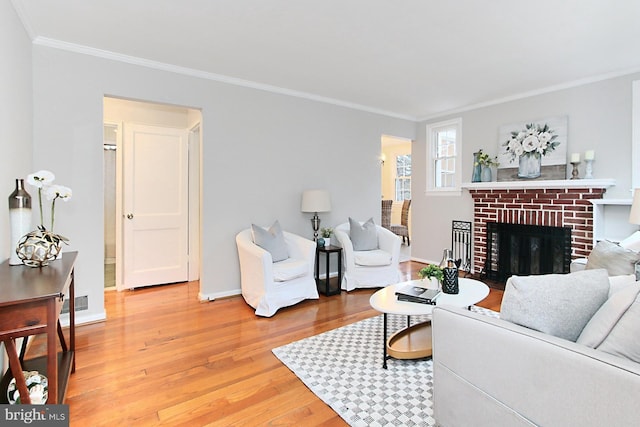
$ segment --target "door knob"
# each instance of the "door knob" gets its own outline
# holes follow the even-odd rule
[[[127,219],[133,219],[134,215],[131,213],[130,213],[126,215]]]

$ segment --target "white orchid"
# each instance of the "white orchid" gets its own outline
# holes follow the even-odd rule
[[[52,172],[44,170],[39,171],[28,175],[27,180],[28,183],[38,188],[43,188],[43,186],[47,185],[54,181],[55,176]]]
[[[556,140],[557,136],[553,130],[549,129],[548,124],[541,125],[532,123],[525,125],[525,129],[511,132],[510,139],[502,144],[505,148],[506,153],[514,160],[524,155],[529,156],[544,156],[555,149],[561,143]]]
[[[38,188],[38,194],[40,213],[40,229],[44,231],[45,230],[42,200],[42,192],[44,191],[47,200],[51,201],[51,227],[49,231],[53,232],[55,213],[55,204],[57,199],[61,199],[66,202],[72,197],[72,190],[66,186],[52,184],[56,176],[51,172],[46,170],[42,170],[28,175],[27,180],[28,183]]]
[[[72,195],[72,191],[70,188],[60,185],[51,185],[45,188],[45,196],[48,198],[46,199],[55,202],[57,198],[64,200],[65,202],[69,200]]]

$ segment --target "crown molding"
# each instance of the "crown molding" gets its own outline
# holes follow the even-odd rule
[[[430,115],[419,117],[417,121],[425,121],[440,118],[454,114],[458,114],[477,109],[501,104],[531,97],[559,91],[610,79],[624,76],[640,72],[640,67],[593,76],[560,84],[512,95],[484,102],[478,103],[455,109],[436,113]]]
[[[417,117],[374,108],[359,104],[309,93],[227,76],[175,65],[109,51],[43,37],[37,37],[33,40],[33,44],[67,51],[116,61],[153,69],[229,84],[309,100],[365,112],[416,122]]]

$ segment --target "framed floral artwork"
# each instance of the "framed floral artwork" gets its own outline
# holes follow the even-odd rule
[[[529,180],[533,179],[556,180],[566,179],[567,151],[567,130],[568,120],[567,116],[558,116],[538,120],[504,125],[499,128],[498,155],[498,181]]]

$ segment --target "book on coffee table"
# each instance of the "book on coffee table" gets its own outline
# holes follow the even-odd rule
[[[435,299],[440,295],[441,291],[437,289],[430,289],[413,285],[406,285],[396,291],[397,299],[400,301],[404,301],[436,305]]]

